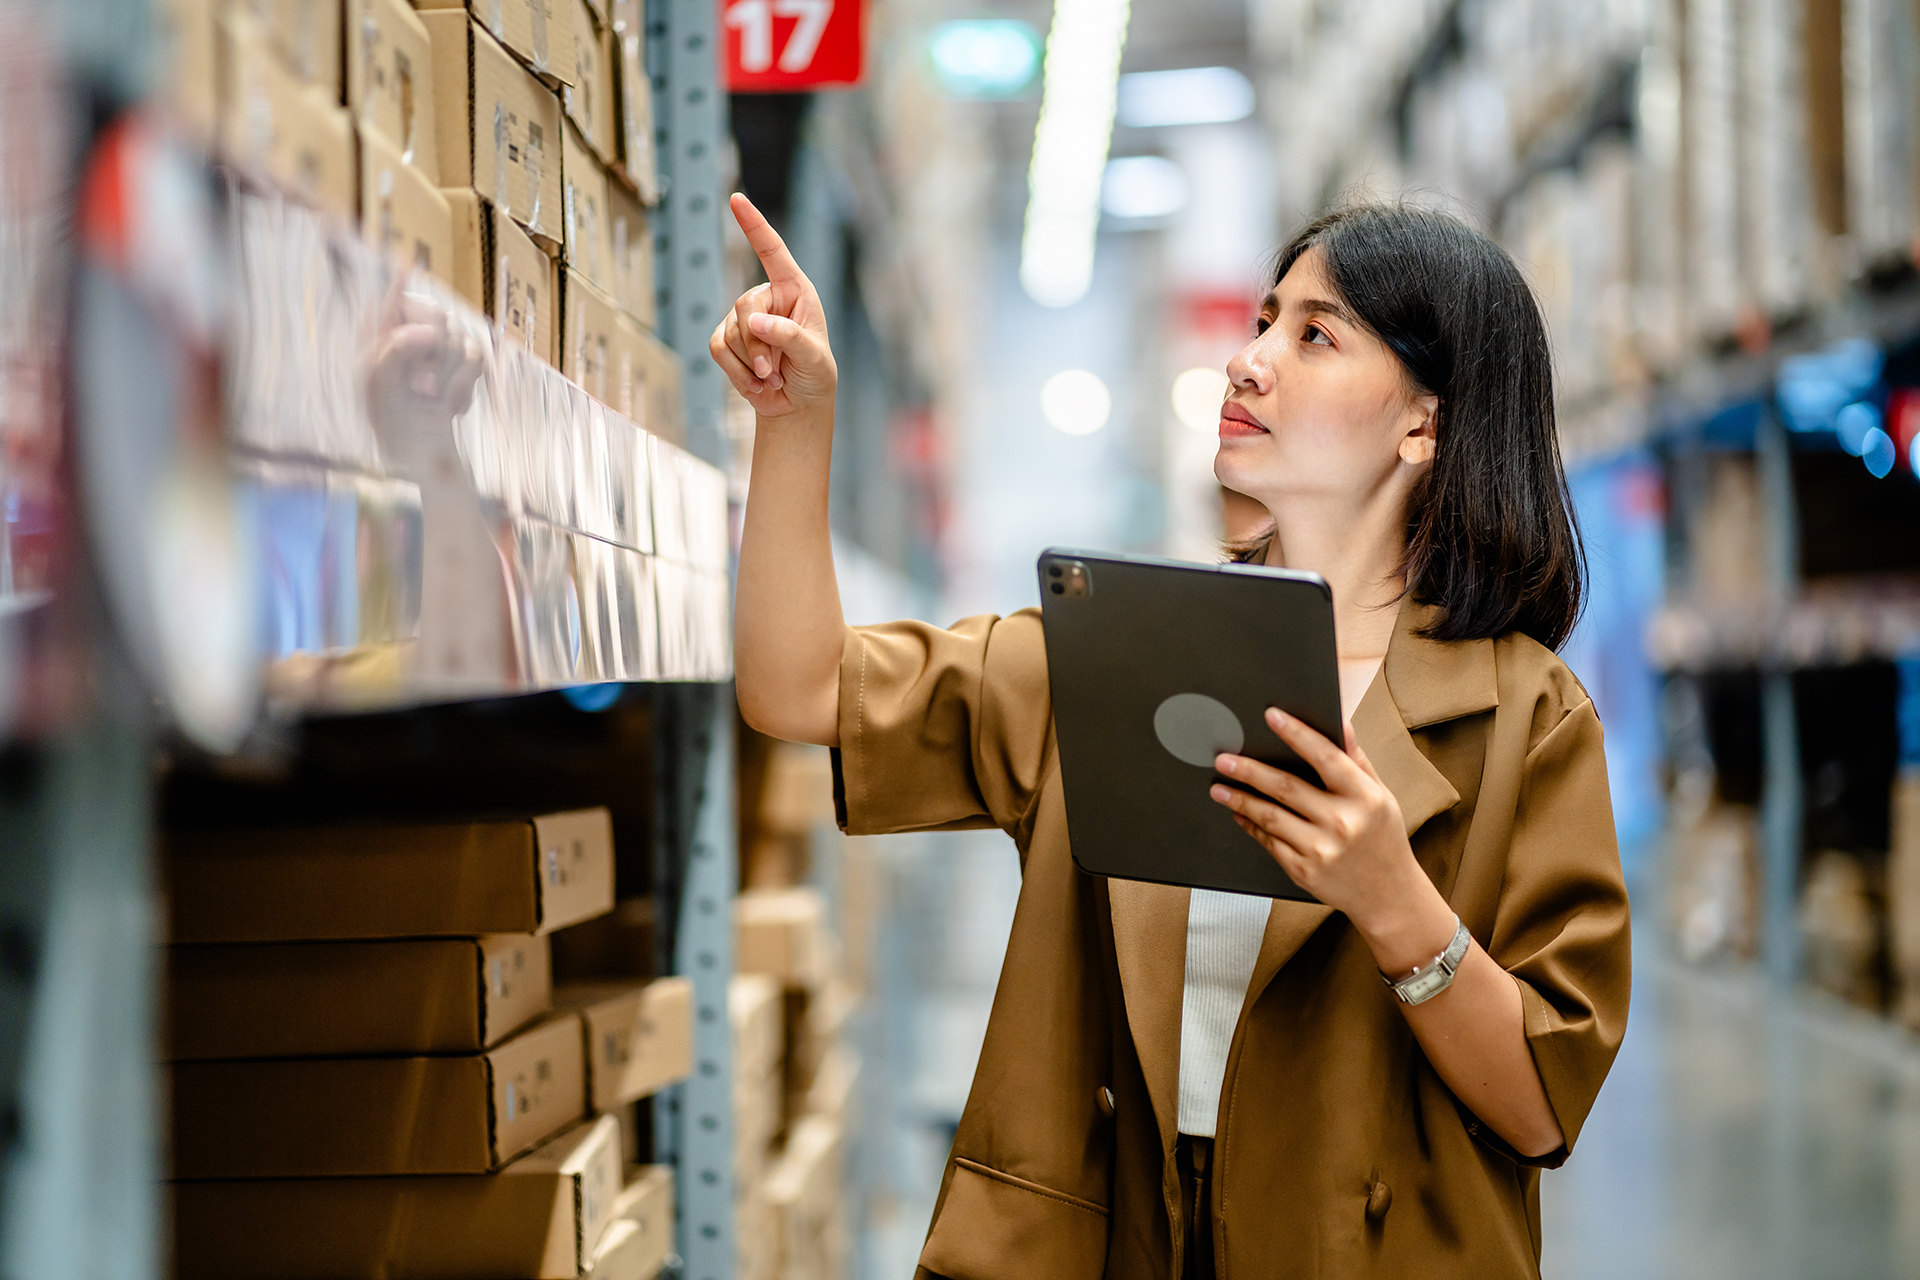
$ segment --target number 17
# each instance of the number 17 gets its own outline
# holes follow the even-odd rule
[[[737,0],[725,11],[726,26],[741,32],[741,70],[754,73],[763,72],[773,65],[773,18],[778,17],[799,19],[779,56],[779,70],[789,73],[803,72],[812,61],[834,7],[834,0]]]

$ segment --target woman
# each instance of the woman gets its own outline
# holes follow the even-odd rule
[[[1600,726],[1587,694],[1554,654],[1579,612],[1582,560],[1557,450],[1545,329],[1526,283],[1501,249],[1450,217],[1395,207],[1355,207],[1314,222],[1284,250],[1251,342],[1229,363],[1216,475],[1274,517],[1241,558],[1320,572],[1333,587],[1346,749],[1273,710],[1273,729],[1317,769],[1325,791],[1241,756],[1220,756],[1216,768],[1259,793],[1215,785],[1211,794],[1319,905],[1091,878],[1072,865],[1052,737],[1041,623],[1036,611],[931,625],[844,626],[829,553],[827,491],[835,370],[817,298],[767,223],[738,195],[733,210],[769,273],[714,332],[711,354],[760,415],[738,582],[736,668],[742,713],[767,734],[834,747],[845,829],[863,834],[997,824],[1022,852],[1023,890],[982,1054],[921,1260],[922,1274],[968,1280],[1021,1277],[1531,1277],[1539,1274],[1538,1170],[1566,1159],[1624,1032],[1629,982],[1628,914],[1610,814]]]

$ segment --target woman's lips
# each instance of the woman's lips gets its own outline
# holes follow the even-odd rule
[[[1248,411],[1236,404],[1228,402],[1222,408],[1218,431],[1220,438],[1239,438],[1271,434]]]

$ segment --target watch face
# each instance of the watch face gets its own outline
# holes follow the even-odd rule
[[[1436,995],[1450,983],[1451,974],[1444,968],[1436,964],[1425,971],[1402,982],[1395,988],[1406,1003],[1416,1005]]]

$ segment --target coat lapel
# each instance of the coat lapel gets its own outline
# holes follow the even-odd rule
[[[1498,704],[1491,641],[1439,642],[1423,638],[1417,633],[1432,622],[1435,611],[1410,600],[1403,605],[1386,659],[1353,715],[1354,735],[1381,779],[1399,802],[1410,840],[1428,820],[1459,802],[1458,791],[1418,748],[1409,730],[1487,709]],[[1250,983],[1242,1019],[1277,974],[1333,912],[1322,904],[1275,900]]]
[[[1108,884],[1115,948],[1127,1017],[1165,1150],[1170,1150],[1175,1140],[1178,1114],[1178,1069],[1185,971],[1185,955],[1190,892],[1187,888],[1112,878]]]

